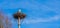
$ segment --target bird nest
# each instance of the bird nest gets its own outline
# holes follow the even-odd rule
[[[26,15],[22,13],[18,13],[20,12],[13,14],[13,17],[16,19],[20,19],[18,18],[23,19],[24,19]]]

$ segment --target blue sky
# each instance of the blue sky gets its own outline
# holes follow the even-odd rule
[[[27,15],[23,22],[22,21],[21,28],[60,28],[60,0],[0,0],[0,9],[2,9],[7,16],[10,16],[8,17],[12,19],[10,19],[13,25],[13,26],[11,27],[16,28],[18,27],[17,23],[14,19],[12,15],[16,12],[17,12],[19,8],[23,11],[22,12],[26,14]]]

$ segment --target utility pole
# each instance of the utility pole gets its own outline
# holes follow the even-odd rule
[[[18,28],[22,28],[20,26],[20,20],[25,18],[26,15],[22,13],[20,9],[19,9],[17,13],[13,14],[13,17],[18,20]]]

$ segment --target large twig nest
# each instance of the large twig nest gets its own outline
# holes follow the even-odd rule
[[[16,19],[21,18],[19,19],[24,19],[26,15],[22,13],[18,13],[20,12],[16,13],[12,16]]]

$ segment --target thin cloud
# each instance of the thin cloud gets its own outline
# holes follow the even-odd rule
[[[55,17],[51,17],[48,19],[49,18],[45,19],[41,18],[33,19],[28,19],[24,20],[22,24],[29,24],[36,23],[45,22],[49,22],[58,21],[60,18],[60,16],[53,16]]]

